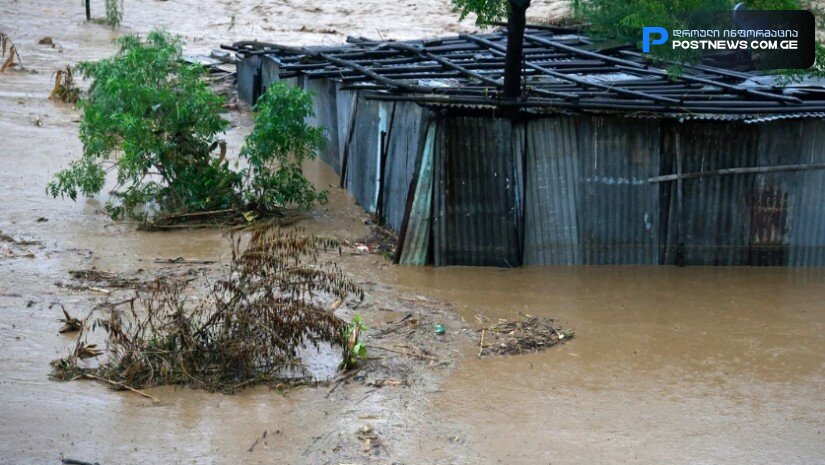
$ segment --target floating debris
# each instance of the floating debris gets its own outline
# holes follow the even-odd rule
[[[19,54],[14,44],[6,33],[0,33],[0,49],[3,53],[0,53],[0,72],[4,72],[8,69],[21,66],[21,62]],[[17,61],[14,60],[16,56]]]
[[[380,450],[384,448],[384,444],[375,432],[373,428],[369,425],[365,425],[358,429],[357,436],[362,443],[362,452],[366,454],[379,455]]]
[[[100,356],[105,352],[103,350],[98,348],[96,344],[89,344],[84,342],[80,342],[76,347],[75,353],[77,358],[82,359],[94,358]]]
[[[74,78],[71,66],[66,66],[65,68],[59,70],[54,74],[55,78],[55,82],[49,97],[50,100],[60,101],[66,103],[74,104],[80,99],[80,90]]]
[[[76,332],[81,330],[83,326],[83,322],[81,320],[74,317],[70,315],[66,309],[61,304],[62,311],[65,317],[65,318],[58,320],[65,324],[58,330],[59,333],[63,333]]]
[[[95,270],[96,269],[88,269],[86,270],[69,270],[69,274],[73,279],[90,283],[105,285],[107,289],[103,289],[99,286],[86,286],[85,289],[101,292],[110,293],[108,289],[117,288],[121,289],[126,288],[136,288],[142,281],[132,276],[122,276],[114,273]]]
[[[554,346],[568,341],[573,338],[574,334],[571,330],[564,329],[551,318],[547,317],[532,317],[528,315],[521,321],[511,321],[501,320],[498,324],[485,328],[481,332],[481,337],[478,356],[481,357],[497,355],[516,355],[544,351]]]

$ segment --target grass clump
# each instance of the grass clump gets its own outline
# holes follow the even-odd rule
[[[139,291],[136,298],[113,308],[108,319],[100,320],[92,326],[107,331],[109,359],[94,369],[80,368],[77,362],[82,357],[77,354],[52,362],[54,378],[64,380],[91,375],[117,385],[138,388],[175,384],[216,391],[232,392],[240,387],[257,384],[300,383],[311,379],[299,360],[299,351],[306,345],[331,344],[342,348],[342,359],[349,360],[347,323],[321,304],[320,295],[343,300],[352,297],[364,298],[362,290],[348,279],[334,264],[319,261],[320,252],[338,246],[330,240],[277,231],[255,233],[246,249],[241,253],[239,242],[234,243],[232,259],[227,275],[212,285],[206,298],[194,301],[185,297],[186,282],[156,281],[149,290]],[[88,347],[79,338],[75,351]]]

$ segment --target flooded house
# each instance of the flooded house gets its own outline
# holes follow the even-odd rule
[[[779,87],[771,76],[726,70],[702,65],[686,66],[676,79],[668,73],[667,64],[650,64],[642,54],[626,47],[606,48],[567,29],[530,26],[525,34],[523,99],[510,103],[501,98],[507,35],[504,31],[399,42],[351,38],[341,46],[297,47],[258,42],[239,42],[230,47],[238,53],[238,92],[250,104],[273,82],[284,81],[314,94],[315,123],[327,129],[328,143],[320,158],[333,168],[360,205],[398,235],[397,262],[410,265],[468,265],[510,267],[526,265],[587,264],[824,266],[825,254],[825,86],[806,82]]]

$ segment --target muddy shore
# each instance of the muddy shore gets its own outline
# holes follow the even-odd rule
[[[801,269],[594,267],[503,270],[468,268],[396,268],[381,257],[345,247],[340,266],[367,289],[367,301],[357,309],[343,307],[342,314],[362,313],[373,333],[393,329],[379,344],[410,344],[430,350],[437,361],[373,352],[368,370],[338,386],[303,387],[285,394],[260,386],[232,396],[170,387],[149,390],[161,403],[89,382],[60,383],[48,380],[49,361],[65,355],[74,340],[57,333],[60,304],[83,314],[110,295],[79,287],[67,271],[90,268],[145,279],[168,272],[207,275],[228,258],[229,244],[223,232],[208,230],[150,233],[135,231],[132,224],[114,223],[98,212],[106,196],[74,202],[49,199],[43,188],[53,173],[81,153],[76,110],[47,100],[53,72],[64,65],[107,56],[117,32],[144,32],[159,24],[185,36],[191,51],[205,51],[232,40],[251,39],[317,44],[341,41],[347,35],[408,38],[475,29],[469,20],[459,24],[444,1],[391,4],[375,2],[217,2],[127,0],[123,28],[115,33],[103,26],[84,23],[80,3],[9,0],[0,5],[0,26],[18,45],[25,70],[0,74],[0,206],[0,416],[0,464],[57,464],[61,455],[104,465],[143,463],[277,463],[538,464],[611,463],[742,464],[825,464],[825,270]],[[575,341],[540,354],[477,360],[477,317],[518,319],[519,313],[556,318],[576,331]],[[368,218],[339,185],[332,170],[315,163],[306,168],[316,184],[330,189],[330,202],[311,211],[299,226],[352,243],[369,234]],[[248,109],[227,114],[234,125],[226,137],[231,151],[239,149],[251,126]],[[410,313],[419,321],[411,337],[396,324]],[[163,264],[155,258],[216,261],[209,265]],[[381,444],[364,450],[364,426]],[[44,35],[54,38],[55,48],[36,44]],[[438,337],[431,328],[444,323],[448,333]]]

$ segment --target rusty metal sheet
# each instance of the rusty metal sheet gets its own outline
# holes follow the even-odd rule
[[[669,182],[668,191],[663,197],[668,199],[668,211],[667,244],[662,261],[668,264],[678,263],[682,254],[684,265],[748,265],[751,238],[753,175],[731,175],[682,180],[682,199],[680,203],[677,182]],[[662,151],[663,174],[676,173],[678,168],[677,160],[681,156],[682,172],[687,173],[728,168],[755,166],[758,146],[757,127],[740,123],[686,122],[667,125],[665,130]]]
[[[659,172],[660,126],[657,120],[633,120],[611,117],[577,117],[578,157],[577,224],[583,264],[657,264],[659,259],[659,214],[657,190],[646,180]]]

